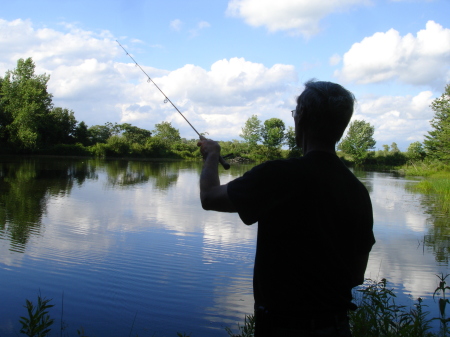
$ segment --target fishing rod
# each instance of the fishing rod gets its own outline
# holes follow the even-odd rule
[[[204,138],[194,127],[188,120],[175,105],[153,80],[143,69],[127,51],[119,42],[117,39],[116,41],[119,45],[125,52],[133,61],[138,68],[147,76],[147,80],[148,84],[150,82],[154,84],[156,88],[160,91],[163,96],[165,97],[164,102],[165,103],[169,102],[184,119],[195,132],[199,137],[200,139]],[[220,156],[219,159],[220,164],[223,166],[226,171],[230,168],[230,164],[226,162],[222,156]]]

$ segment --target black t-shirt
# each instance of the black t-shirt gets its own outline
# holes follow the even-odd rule
[[[266,306],[269,310],[294,314],[334,312],[348,309],[352,298],[351,289],[355,286],[354,281],[355,257],[369,253],[375,241],[372,230],[373,224],[372,207],[367,189],[342,162],[335,154],[317,151],[312,151],[303,157],[284,160],[269,161],[253,168],[242,176],[228,183],[227,191],[230,199],[235,206],[243,222],[248,225],[258,222],[258,232],[254,274],[254,295],[256,304]]]

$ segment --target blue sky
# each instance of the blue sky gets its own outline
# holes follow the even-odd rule
[[[430,128],[429,121],[434,116],[429,106],[434,98],[439,97],[450,80],[450,0],[345,0],[313,1],[305,0],[151,1],[29,1],[14,0],[2,3],[0,11],[0,76],[16,66],[17,59],[32,57],[36,65],[36,72],[50,74],[49,90],[54,96],[54,105],[73,110],[78,121],[84,120],[89,126],[109,122],[128,123],[151,130],[157,122],[167,121],[180,130],[181,136],[189,139],[197,136],[170,105],[164,104],[162,95],[149,83],[114,40],[119,40],[197,129],[218,140],[240,139],[239,134],[246,120],[255,113],[262,121],[274,117],[283,119],[287,126],[294,126],[289,111],[295,108],[295,98],[302,91],[304,82],[312,78],[340,83],[353,92],[358,100],[353,119],[363,119],[375,126],[376,148],[396,142],[403,151],[411,142],[421,141]]]

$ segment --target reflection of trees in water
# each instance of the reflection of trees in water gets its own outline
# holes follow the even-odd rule
[[[48,199],[52,196],[59,196],[70,193],[74,183],[82,184],[86,178],[96,178],[95,169],[88,161],[78,161],[28,158],[22,159],[3,160],[0,164],[0,236],[8,236],[13,250],[22,251],[31,234],[39,232],[42,218],[45,213]]]
[[[420,202],[425,211],[423,212],[429,215],[427,222],[429,225],[428,232],[424,237],[424,244],[428,249],[432,251],[437,262],[448,265],[450,254],[450,219],[437,195],[423,194],[414,189],[414,184],[407,184],[406,188],[409,192],[423,195]]]
[[[128,187],[138,184],[147,183],[150,179],[154,181],[154,188],[161,190],[166,190],[177,182],[180,170],[183,169],[192,168],[196,163],[182,161],[170,162],[129,161],[123,160],[117,160],[115,161],[108,161],[104,163],[107,174],[107,184],[116,187]]]
[[[367,189],[369,193],[372,193],[373,191],[373,183],[374,179],[373,179],[376,173],[376,172],[367,171],[361,170],[353,170],[354,175],[362,182]]]
[[[428,196],[421,199],[421,203],[426,209],[426,213],[430,215],[427,220],[431,225],[427,233],[424,238],[424,245],[432,250],[437,262],[448,264],[450,255],[450,220],[448,215],[443,211],[443,207],[436,196]]]

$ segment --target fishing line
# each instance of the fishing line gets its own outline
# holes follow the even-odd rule
[[[167,103],[169,102],[191,127],[199,137],[201,140],[202,136],[181,112],[169,98],[159,87],[153,80],[144,70],[127,51],[119,42],[117,39],[116,41],[119,45],[125,52],[133,61],[138,68],[146,75],[148,84],[149,82],[153,83],[154,85],[161,93],[165,98],[163,103]],[[230,168],[230,165],[226,162],[224,161],[223,157],[219,156],[219,161],[226,170]]]

